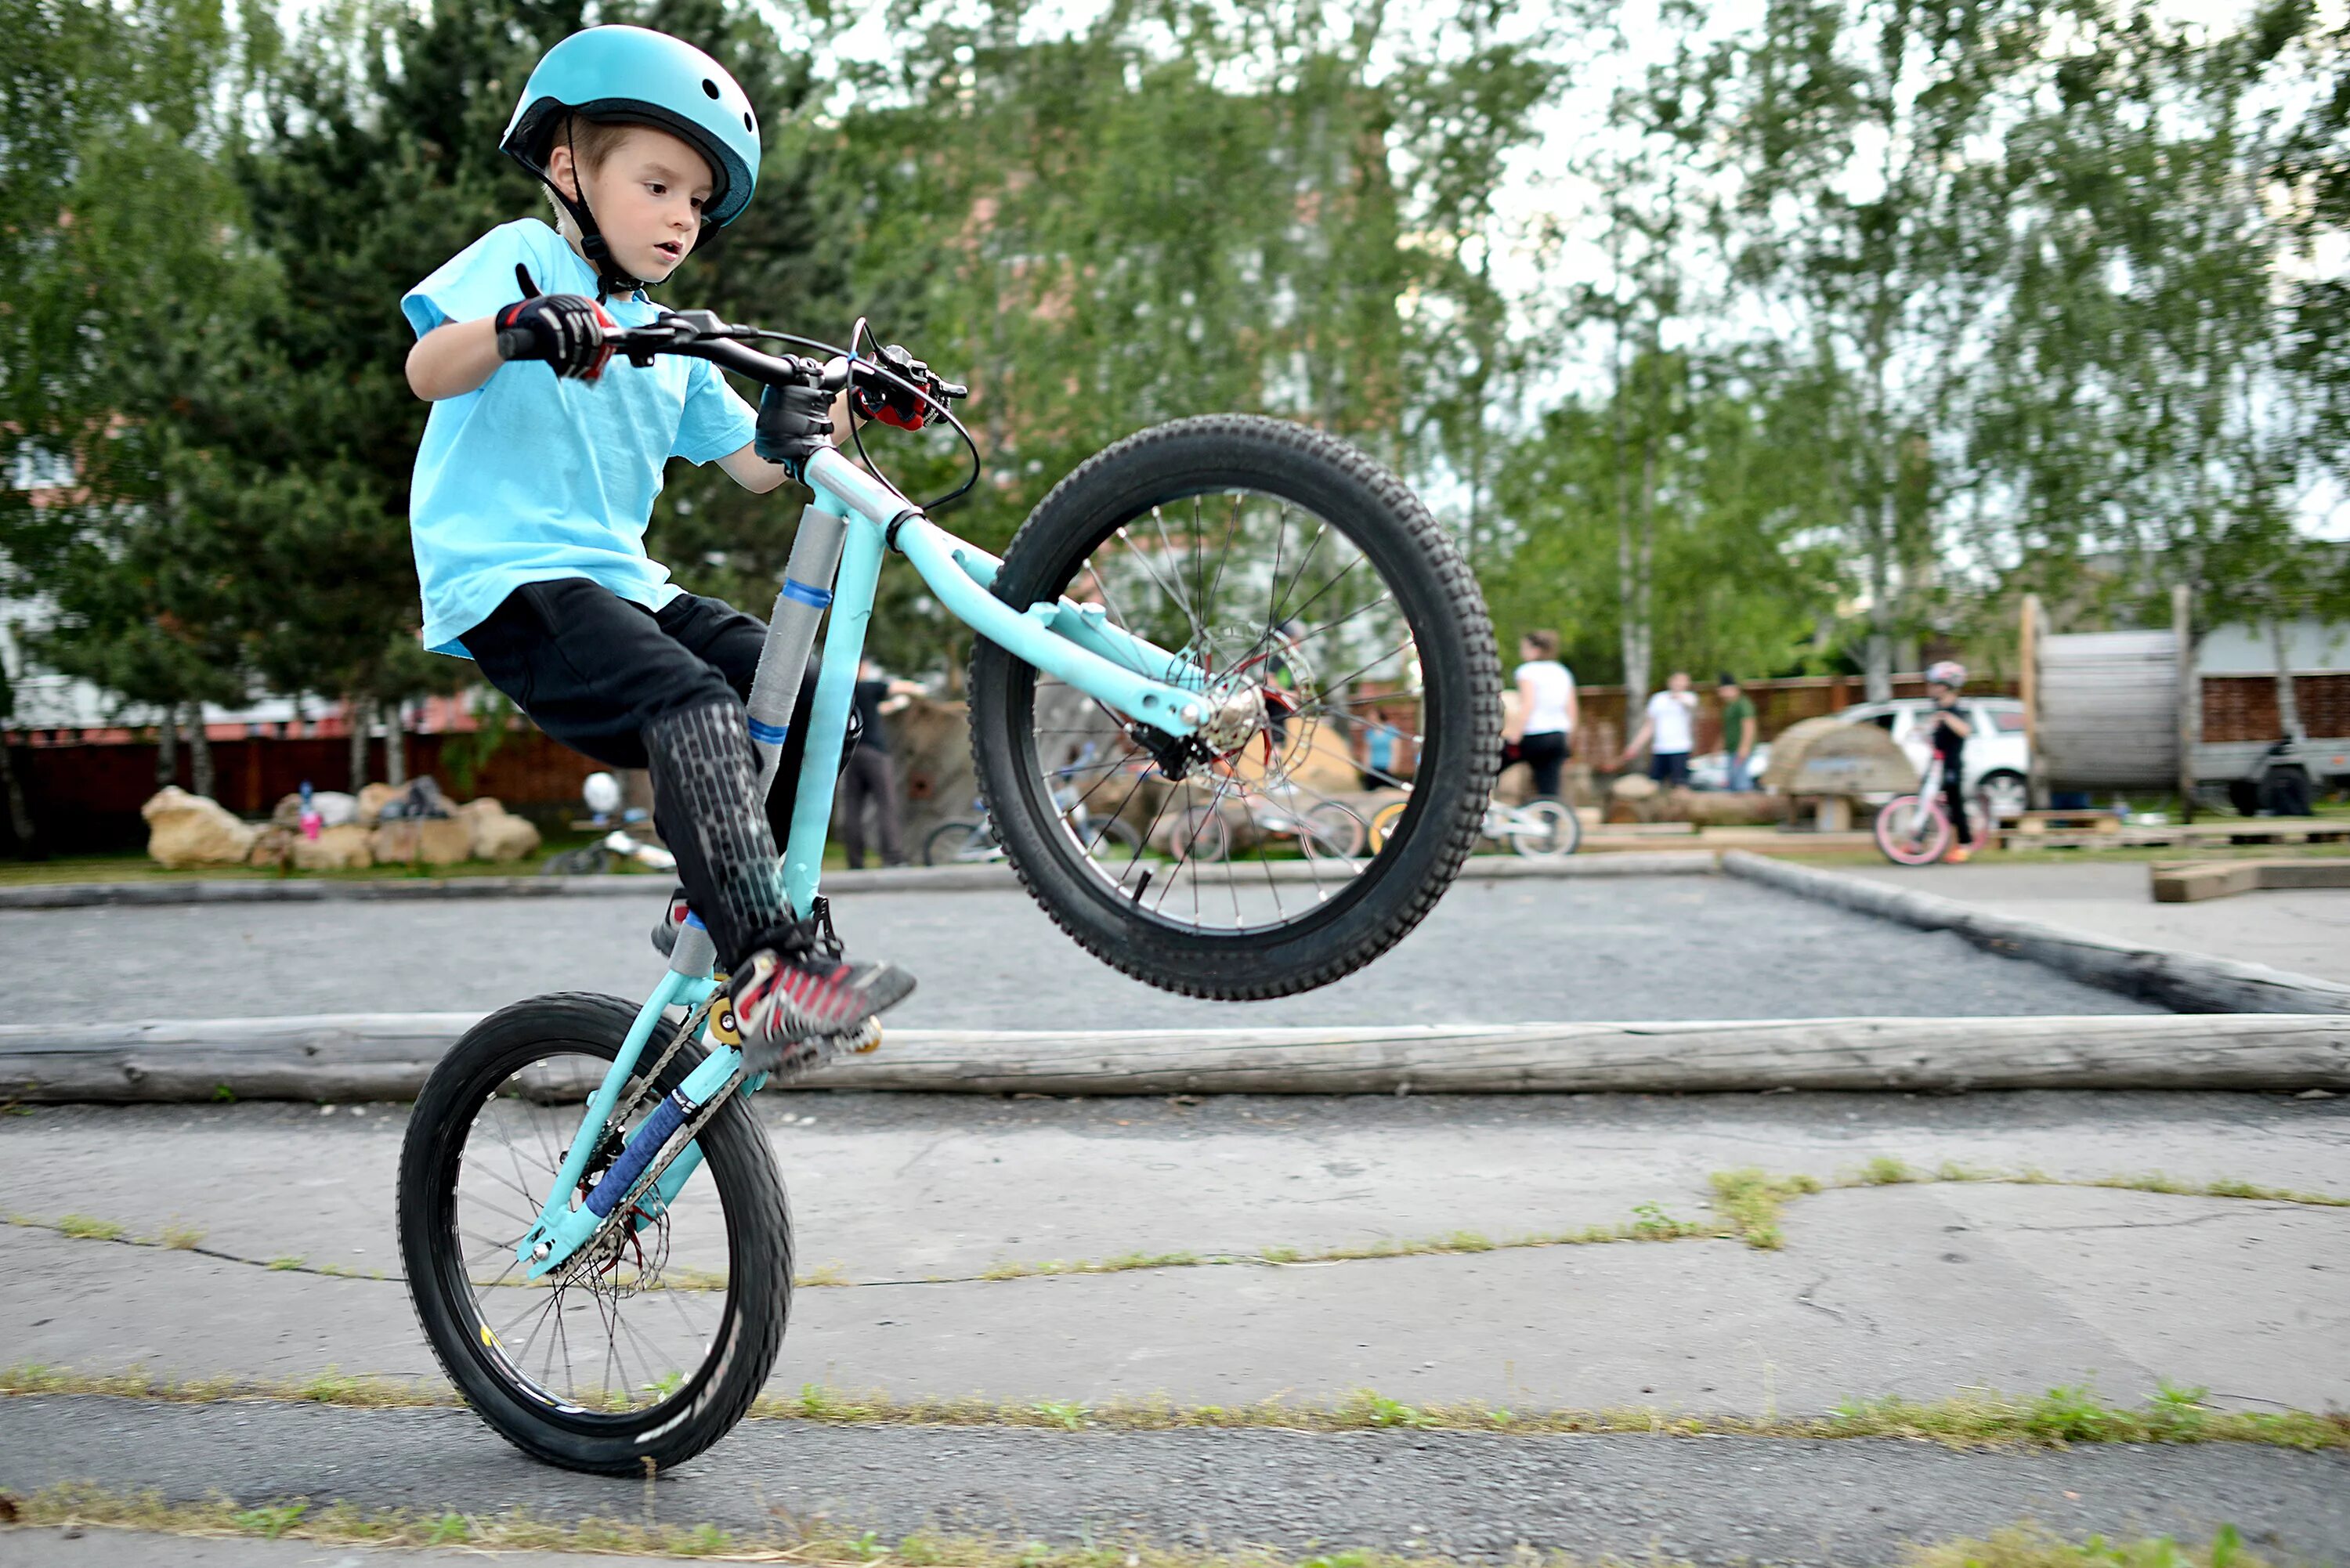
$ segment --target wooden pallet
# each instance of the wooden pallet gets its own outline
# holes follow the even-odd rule
[[[2121,832],[2123,824],[2118,814],[2106,808],[2074,811],[2036,810],[2024,812],[2007,831],[2024,837],[2037,837],[2057,834],[2080,835],[2113,835]]]
[[[2002,831],[2002,846],[2012,848],[2103,848],[2206,846],[2236,843],[2261,844],[2332,843],[2350,840],[2350,819],[2336,817],[2231,819],[2196,824],[2117,825],[2116,828],[2089,831],[2043,831],[2026,833],[2012,826]]]

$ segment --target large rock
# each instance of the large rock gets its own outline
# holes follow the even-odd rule
[[[515,861],[536,853],[541,843],[539,832],[529,821],[506,813],[496,799],[484,796],[459,808],[458,817],[467,825],[470,836],[471,854],[473,858],[495,861]]]
[[[317,841],[296,835],[290,846],[291,862],[298,869],[307,871],[365,869],[373,864],[370,830],[349,823],[324,828]]]
[[[257,868],[274,868],[283,866],[289,857],[292,841],[298,836],[299,830],[273,822],[259,829],[247,858],[247,864]]]
[[[150,857],[167,868],[245,864],[257,833],[210,798],[191,794],[173,785],[158,792],[142,807],[141,814],[150,826]]]
[[[318,814],[323,826],[330,827],[353,822],[358,805],[355,797],[347,793],[329,791],[314,791],[311,803]],[[271,820],[273,824],[288,827],[299,827],[302,796],[296,791],[282,796],[273,811]]]
[[[400,797],[404,792],[403,788],[381,783],[371,783],[358,791],[352,821],[363,827],[372,828],[379,824],[385,805]]]
[[[1788,796],[1852,796],[1899,793],[1918,787],[1918,768],[1881,726],[1867,722],[1849,722],[1830,716],[1800,722],[1773,738],[1770,761],[1762,782],[1768,788]]]
[[[402,818],[381,823],[373,832],[369,846],[378,864],[421,864],[429,866],[447,866],[463,862],[472,857],[472,830],[467,821],[459,817]]]

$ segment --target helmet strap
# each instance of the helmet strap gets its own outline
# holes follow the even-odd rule
[[[582,253],[598,275],[599,304],[617,294],[625,296],[648,286],[643,281],[631,275],[619,266],[586,199],[584,171],[571,137],[570,122],[567,118],[564,129],[566,148],[572,152],[573,181],[578,194],[566,193],[549,173],[541,173],[545,183],[580,229]]]

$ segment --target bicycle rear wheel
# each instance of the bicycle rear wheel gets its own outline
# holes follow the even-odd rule
[[[1579,846],[1581,828],[1579,820],[1571,809],[1555,801],[1536,799],[1517,809],[1519,814],[1534,831],[1513,830],[1510,836],[1512,847],[1523,857],[1540,859],[1558,859],[1573,855]]]
[[[1079,467],[1045,499],[1011,544],[994,585],[999,597],[1020,608],[1060,597],[1100,605],[1109,621],[1207,670],[1215,717],[1193,743],[1156,735],[980,639],[972,658],[972,753],[1006,849],[1031,894],[1074,940],[1114,967],[1164,990],[1232,1001],[1284,996],[1331,982],[1383,953],[1427,915],[1472,847],[1499,752],[1501,666],[1476,582],[1444,532],[1400,482],[1343,441],[1305,428],[1258,417],[1219,416],[1175,422],[1127,438]],[[1306,855],[1287,836],[1215,831],[1256,820],[1261,798],[1284,818],[1361,789],[1355,732],[1400,719],[1411,802],[1367,860]],[[1087,810],[1138,822],[1154,854],[1090,857],[1063,823],[1054,791],[1074,792]],[[1232,838],[1228,857],[1211,858],[1214,837]],[[1367,782],[1401,786],[1399,771]]]
[[[398,1190],[400,1242],[413,1304],[436,1356],[470,1405],[500,1434],[533,1457],[569,1469],[628,1476],[682,1462],[717,1441],[741,1419],[773,1367],[789,1312],[792,1247],[788,1210],[767,1141],[739,1096],[724,1101],[696,1136],[705,1163],[660,1213],[644,1211],[541,1282],[529,1282],[514,1251],[552,1187],[588,1098],[615,1056],[636,1010],[615,997],[572,994],[541,997],[500,1010],[470,1031],[436,1066],[416,1105],[402,1147]],[[640,1075],[619,1100],[639,1124],[702,1058],[698,1044],[681,1045],[648,1085]],[[571,1203],[577,1209],[625,1141],[628,1125],[610,1127]],[[645,1048],[644,1067],[659,1063],[674,1033],[664,1022]]]

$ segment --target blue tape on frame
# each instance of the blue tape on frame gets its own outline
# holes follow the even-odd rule
[[[768,724],[754,719],[749,721],[750,734],[755,742],[779,746],[785,742],[789,726]]]
[[[833,602],[832,592],[786,578],[782,585],[781,593],[784,597],[821,610],[828,607]]]

